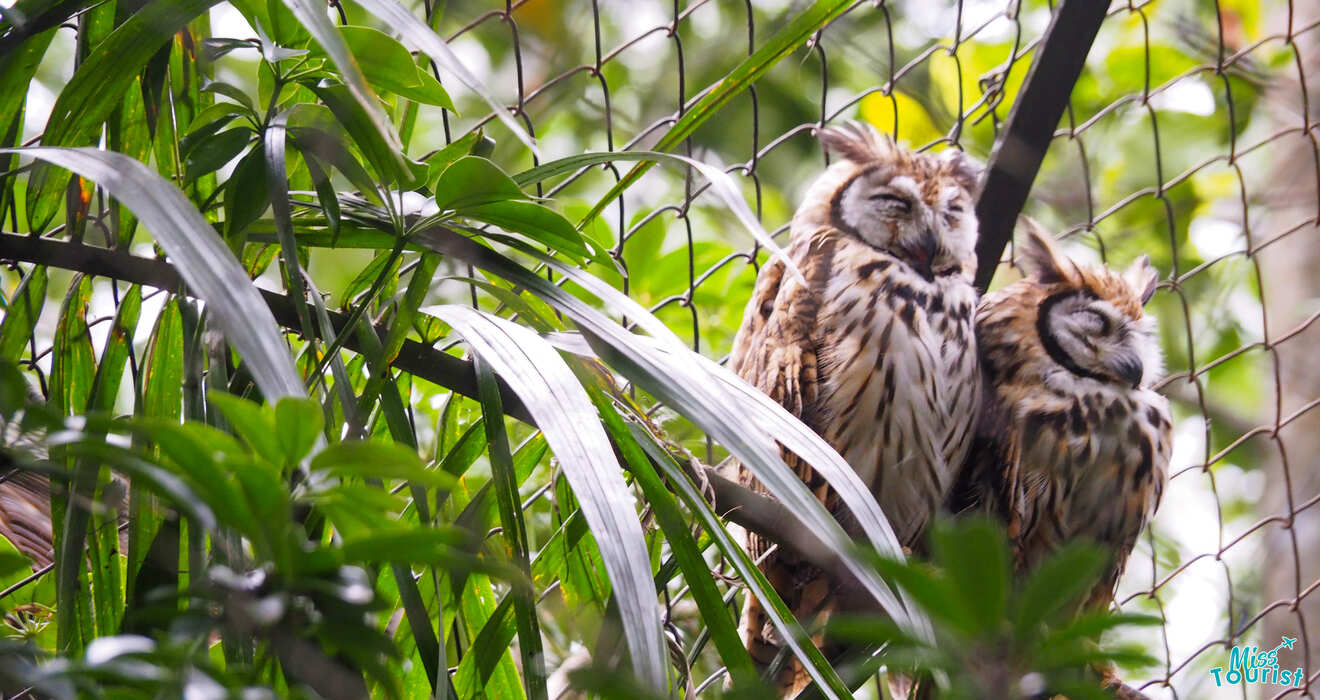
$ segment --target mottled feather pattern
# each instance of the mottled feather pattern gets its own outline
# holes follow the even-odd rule
[[[1142,309],[1154,286],[1153,269],[1142,259],[1124,276],[1104,267],[1084,267],[1071,261],[1040,231],[1028,233],[1029,277],[985,296],[979,307],[976,333],[988,393],[967,467],[950,499],[953,510],[984,509],[1003,519],[1014,538],[1018,568],[1031,569],[1069,540],[1088,539],[1113,552],[1112,560],[1088,599],[1088,607],[1107,607],[1132,546],[1161,501],[1172,445],[1168,400],[1149,388],[1161,371],[1151,320]],[[1096,329],[1078,339],[1058,336],[1090,329]],[[1043,314],[1071,314],[1071,318],[1046,318]]]
[[[821,142],[841,158],[813,183],[793,219],[787,256],[803,273],[803,278],[785,274],[784,263],[772,259],[760,272],[731,356],[732,369],[825,437],[873,490],[903,545],[914,546],[942,504],[972,441],[981,387],[973,325],[976,221],[971,206],[976,169],[956,151],[923,155],[904,150],[867,126],[851,125],[819,131]],[[771,543],[749,533],[746,546],[799,621],[820,624],[834,611],[834,582],[810,565],[769,549]],[[759,664],[768,665],[783,647],[757,601],[747,597],[741,627],[749,651]],[[822,478],[787,450],[783,458],[823,504],[848,525],[848,516]],[[810,681],[793,658],[774,681],[781,696],[796,693]],[[747,469],[740,469],[739,481],[753,489],[762,489]]]

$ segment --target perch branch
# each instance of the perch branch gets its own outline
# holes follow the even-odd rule
[[[694,465],[680,456],[678,462],[688,465],[688,473],[695,480],[709,482],[714,496],[712,505],[721,516],[772,541],[842,581],[857,585],[853,576],[815,535],[804,527],[779,503],[723,477],[712,467]],[[0,232],[0,259],[45,265],[172,291],[183,291],[183,282],[174,267],[166,261],[139,257],[129,253],[75,243]],[[477,399],[476,375],[473,364],[416,341],[407,340],[393,364],[399,369],[470,398]],[[299,328],[294,298],[267,290],[260,290],[277,323],[287,328]],[[530,425],[536,425],[523,402],[501,382],[501,397],[506,413]],[[347,322],[347,313],[329,312],[336,333],[341,333]],[[343,346],[355,352],[362,352],[354,334],[349,334]]]

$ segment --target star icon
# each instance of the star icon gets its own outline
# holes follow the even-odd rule
[[[1293,649],[1293,644],[1297,641],[1296,638],[1290,638],[1283,635],[1281,647],[1286,647],[1289,649]]]

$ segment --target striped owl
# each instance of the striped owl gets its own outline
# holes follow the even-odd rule
[[[1033,568],[1068,540],[1090,539],[1114,555],[1084,604],[1088,609],[1107,608],[1132,545],[1160,502],[1172,446],[1168,401],[1149,388],[1162,372],[1162,360],[1153,321],[1142,309],[1154,292],[1158,274],[1144,255],[1121,275],[1105,267],[1082,267],[1064,256],[1050,237],[1031,225],[1020,253],[1029,277],[985,296],[978,309],[976,327],[986,398],[969,460],[951,497],[952,510],[984,509],[1005,521],[1013,539],[1019,572]]]
[[[809,189],[793,219],[787,254],[803,275],[794,275],[776,258],[761,269],[731,356],[732,369],[808,424],[838,451],[872,490],[903,545],[913,545],[942,504],[970,444],[981,399],[973,323],[977,293],[973,285],[977,229],[972,196],[978,173],[971,161],[952,148],[938,155],[907,152],[868,126],[851,124],[817,131],[821,144],[839,157]],[[800,621],[823,623],[833,609],[833,582],[805,563],[769,550],[771,544],[752,534],[747,549]],[[744,641],[757,664],[769,665],[783,645],[758,602],[748,595],[740,625]],[[837,497],[808,465],[786,452],[785,460],[832,513],[838,511]],[[797,692],[810,681],[791,657],[774,681],[782,695]],[[750,472],[740,469],[742,484],[760,490]]]

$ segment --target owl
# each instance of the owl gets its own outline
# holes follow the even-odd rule
[[[818,130],[819,141],[839,158],[810,187],[792,221],[787,256],[802,274],[793,274],[780,259],[771,260],[760,271],[730,358],[732,369],[801,419],[839,452],[873,492],[904,546],[915,544],[928,521],[940,509],[971,444],[981,399],[973,323],[977,294],[973,284],[977,228],[972,196],[979,170],[956,149],[928,155],[904,150],[868,126],[854,124]],[[800,621],[822,623],[833,609],[833,582],[811,566],[770,549],[771,543],[749,534],[747,548]],[[757,600],[748,595],[741,623],[742,636],[755,662],[768,666],[783,646]],[[811,468],[786,451],[785,460],[831,512],[838,512],[837,496]],[[782,695],[795,693],[810,681],[791,657],[773,681]],[[751,473],[742,468],[738,477],[745,486],[761,490]]]
[[[1161,500],[1171,451],[1171,421],[1167,400],[1149,388],[1163,370],[1153,319],[1142,310],[1154,291],[1158,274],[1144,255],[1121,275],[1105,267],[1083,267],[1064,256],[1051,237],[1030,225],[1020,252],[1029,277],[985,296],[977,311],[976,332],[986,397],[969,460],[950,498],[952,510],[983,509],[1002,519],[1013,539],[1018,570],[1029,571],[1065,542],[1076,539],[1092,540],[1114,555],[1083,605],[1088,609],[1107,608],[1129,552]]]

